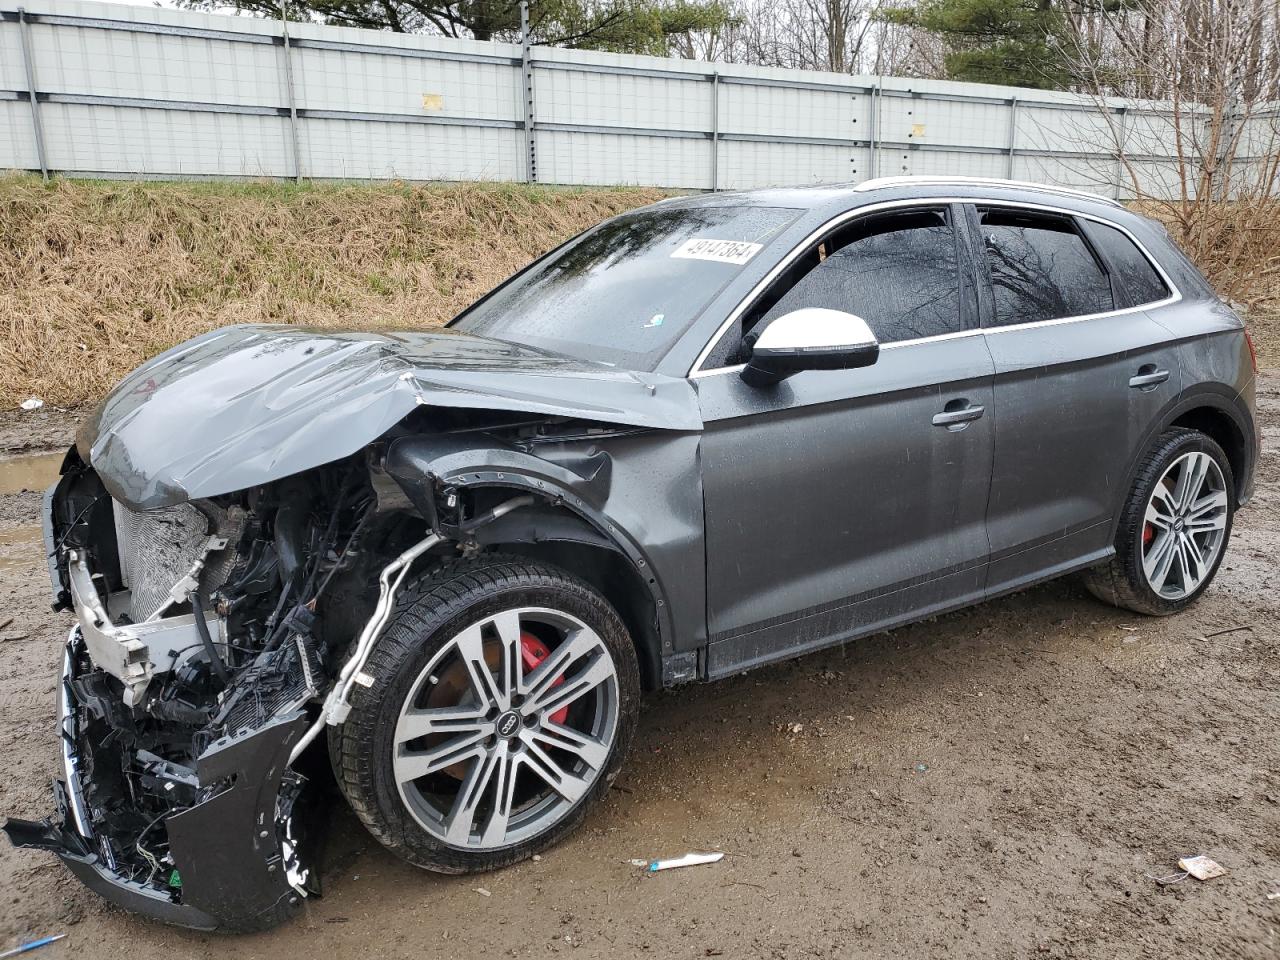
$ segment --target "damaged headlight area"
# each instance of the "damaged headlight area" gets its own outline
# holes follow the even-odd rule
[[[64,775],[54,789],[60,817],[41,822],[9,820],[4,828],[15,845],[52,850],[91,888],[127,908],[187,927],[241,931],[265,928],[286,919],[313,889],[306,829],[312,807],[308,782],[291,764],[323,719],[322,701],[349,665],[352,640],[366,630],[379,600],[377,556],[394,556],[425,540],[424,521],[388,506],[363,455],[241,493],[138,513],[112,498],[73,449],[57,484],[46,497],[45,531],[57,606],[72,608],[78,622],[67,641],[58,695]]]

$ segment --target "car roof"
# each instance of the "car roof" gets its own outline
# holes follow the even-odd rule
[[[887,200],[951,197],[978,200],[985,199],[1047,204],[1112,217],[1129,213],[1118,201],[1100,195],[1062,186],[992,178],[962,177],[910,176],[878,178],[855,183],[806,187],[772,188],[677,197],[660,202],[665,206],[709,207],[741,205],[796,208],[823,215],[827,215]]]

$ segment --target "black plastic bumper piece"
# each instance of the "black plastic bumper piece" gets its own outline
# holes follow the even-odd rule
[[[107,868],[100,857],[88,850],[83,839],[70,827],[47,820],[36,822],[9,818],[2,827],[15,847],[45,850],[58,856],[73,874],[88,887],[103,898],[132,912],[150,917],[169,924],[210,931],[219,928],[219,921],[190,905],[177,903],[160,890],[132,882]],[[55,780],[55,793],[62,795],[62,784]]]
[[[54,781],[57,816],[41,822],[10,819],[2,827],[14,846],[48,851],[58,856],[81,881],[107,900],[133,912],[178,926],[231,933],[263,930],[283,922],[300,909],[302,896],[292,884],[300,881],[282,846],[279,819],[290,816],[294,791],[291,786],[283,802],[280,793],[291,749],[307,727],[305,712],[298,710],[274,719],[248,734],[215,742],[197,760],[197,774],[207,798],[166,819],[170,852],[181,880],[180,891],[132,880],[105,859],[108,855],[98,842],[80,789],[78,756],[70,749],[65,753],[67,782]],[[64,689],[69,691],[78,638],[73,635],[65,662]],[[65,703],[63,722],[64,739],[74,723],[75,704]]]

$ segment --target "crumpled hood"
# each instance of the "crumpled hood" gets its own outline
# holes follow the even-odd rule
[[[326,331],[279,325],[230,326],[195,338],[156,357],[129,375],[108,395],[81,429],[76,442],[81,456],[95,468],[111,495],[136,509],[148,509],[236,491],[285,477],[350,455],[382,435],[420,404],[569,416],[613,424],[676,430],[699,430],[702,426],[694,391],[686,380],[629,371],[448,330],[386,334]]]

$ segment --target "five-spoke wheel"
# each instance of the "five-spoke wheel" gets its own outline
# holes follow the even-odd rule
[[[1175,613],[1194,601],[1210,583],[1226,550],[1235,508],[1234,480],[1229,460],[1214,439],[1192,429],[1174,428],[1162,434],[1141,462],[1120,516],[1115,543],[1115,555],[1109,561],[1086,572],[1085,583],[1094,594],[1109,603],[1146,614],[1163,615]]]
[[[1224,543],[1228,517],[1229,497],[1221,469],[1209,453],[1188,451],[1168,466],[1152,491],[1144,517],[1142,555],[1144,572],[1152,589],[1162,597],[1177,601],[1195,591],[1205,579]]]
[[[561,570],[516,557],[490,555],[443,564],[404,588],[391,621],[365,667],[372,685],[357,688],[348,720],[331,733],[331,752],[340,785],[358,816],[387,847],[415,864],[443,872],[465,872],[506,866],[550,846],[573,829],[618,772],[634,729],[638,711],[639,677],[634,649],[619,616],[593,588]]]
[[[395,733],[393,767],[400,796],[422,828],[449,845],[493,850],[528,838],[549,828],[586,794],[608,758],[618,718],[618,678],[611,655],[597,632],[576,617],[547,608],[523,607],[500,612],[469,625],[447,640],[419,675],[402,704]]]

